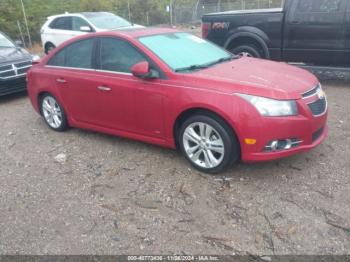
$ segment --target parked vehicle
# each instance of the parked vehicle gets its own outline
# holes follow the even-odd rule
[[[204,15],[202,19],[202,31],[203,37],[225,48],[235,54],[270,59],[280,61],[303,63],[316,65],[345,66],[350,66],[350,1],[346,0],[285,0],[283,9],[271,9],[236,11],[224,12]]]
[[[69,13],[47,17],[47,20],[41,29],[41,40],[46,54],[60,44],[69,39],[76,36],[88,33],[120,29],[144,27],[140,25],[133,24],[125,19],[108,12],[84,12],[82,13]]]
[[[209,42],[190,34],[170,29],[145,28],[120,32],[114,31],[85,35],[66,42],[32,67],[28,74],[28,89],[32,104],[37,112],[41,114],[50,128],[57,131],[63,131],[69,126],[93,130],[152,143],[172,148],[178,147],[193,166],[202,171],[210,173],[220,172],[240,160],[247,161],[257,161],[277,159],[312,149],[323,141],[327,134],[327,102],[323,91],[316,77],[307,71],[285,64],[252,58],[239,58]]]
[[[30,55],[27,51],[20,47],[21,42],[17,40],[16,44],[8,37],[4,33],[0,32],[0,96],[23,91],[26,90],[26,83],[25,79],[27,70],[31,67],[33,58],[35,59],[39,59],[39,57]]]

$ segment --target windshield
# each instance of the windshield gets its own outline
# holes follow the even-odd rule
[[[8,47],[12,48],[15,47],[13,43],[6,37],[2,34],[0,32],[0,47]]]
[[[98,28],[103,29],[113,29],[132,26],[132,24],[128,21],[122,18],[111,13],[107,13],[103,12],[104,13],[85,13],[83,14],[92,24]]]
[[[232,55],[224,50],[209,42],[193,35],[188,33],[181,32],[179,33],[173,33],[149,36],[139,38],[139,41],[166,63],[169,67],[178,72],[183,71],[190,71],[205,68],[221,62],[227,61],[232,59]]]

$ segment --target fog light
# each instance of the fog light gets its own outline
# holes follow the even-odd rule
[[[282,150],[286,150],[297,147],[302,143],[302,141],[296,138],[292,138],[290,139],[274,140],[269,142],[266,146],[265,145],[264,151],[269,152],[279,151]]]

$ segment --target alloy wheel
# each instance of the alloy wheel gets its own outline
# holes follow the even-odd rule
[[[196,165],[203,168],[214,168],[220,165],[224,159],[225,149],[224,143],[222,138],[217,130],[209,124],[201,122],[195,122],[188,126],[185,130],[183,136],[183,144],[185,152],[190,160]]]
[[[42,109],[43,115],[46,121],[52,128],[56,129],[60,127],[62,123],[63,118],[62,111],[59,105],[55,99],[54,98],[50,96],[46,96],[42,101]]]

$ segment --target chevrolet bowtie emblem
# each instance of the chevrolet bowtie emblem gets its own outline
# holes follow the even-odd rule
[[[325,93],[324,92],[320,87],[317,91],[317,95],[319,99],[324,99],[325,97]]]

